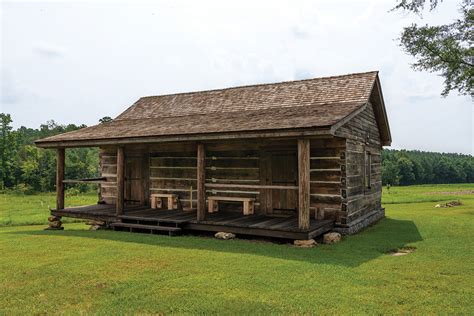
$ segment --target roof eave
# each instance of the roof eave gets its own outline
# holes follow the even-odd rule
[[[285,130],[276,130],[236,132],[199,134],[171,135],[164,135],[140,137],[109,138],[97,139],[68,140],[46,141],[41,140],[35,141],[35,146],[42,148],[64,148],[87,147],[93,147],[113,145],[142,144],[169,142],[202,141],[231,140],[241,139],[264,138],[300,137],[308,137],[331,136],[331,126],[324,126],[315,128],[305,128]]]

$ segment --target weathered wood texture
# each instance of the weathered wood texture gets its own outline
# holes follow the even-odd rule
[[[204,144],[200,143],[197,146],[197,221],[201,221],[205,219],[206,211],[206,191],[205,187],[206,171],[205,152],[205,148]]]
[[[64,183],[63,183],[65,172],[65,149],[63,148],[58,148],[57,150],[56,181],[56,209],[59,210],[64,209]]]
[[[328,139],[319,139],[311,140],[310,149],[310,202],[311,216],[317,219],[335,219],[341,210],[342,195],[341,196],[345,175],[344,167],[345,163],[345,139],[335,137]]]
[[[259,192],[259,188],[242,187],[246,185],[259,185],[259,164],[258,147],[253,144],[249,145],[241,142],[235,143],[230,144],[216,143],[206,144],[205,163],[206,196],[231,196],[257,199]],[[194,146],[194,152],[192,145],[184,146],[180,144],[169,144],[161,146],[157,145],[150,149],[151,153],[150,162],[150,192],[156,192],[177,194],[183,206],[189,207],[191,201],[193,207],[197,207],[197,158],[197,153]],[[223,210],[227,207],[242,212],[240,203],[229,202],[222,206]],[[190,200],[191,194],[195,198]]]
[[[100,149],[99,156],[100,154],[100,171],[101,177],[105,177],[105,182],[100,184],[100,202],[108,204],[116,204],[116,197],[117,189],[116,191],[117,161],[117,155],[116,148],[111,148],[105,147]]]
[[[205,187],[207,196],[231,196],[255,199],[255,213],[273,215],[297,215],[298,191],[294,189],[298,184],[297,143],[296,139],[274,141],[243,141],[207,143],[205,157]],[[131,148],[127,147],[125,151],[127,156],[125,202],[130,199],[148,203],[150,193],[172,193],[178,196],[181,207],[197,207],[197,154],[196,145],[192,143],[171,143],[167,144],[144,145]],[[310,217],[317,219],[335,219],[341,211],[342,194],[346,192],[346,182],[352,179],[346,179],[346,140],[338,137],[311,139],[309,164],[310,178]],[[101,200],[108,204],[115,204],[117,197],[116,181],[117,173],[116,148],[104,147],[101,151],[101,175],[107,179],[101,186]],[[228,211],[242,212],[241,203],[222,203],[222,209]],[[128,160],[138,161],[136,171]],[[377,161],[377,157],[373,156],[373,162]]]
[[[298,193],[298,227],[301,229],[308,229],[310,224],[310,157],[310,141],[307,139],[298,139],[298,184],[299,188]]]
[[[346,137],[346,156],[345,171],[346,175],[345,188],[342,189],[345,196],[342,207],[343,212],[340,220],[342,224],[347,224],[372,211],[381,208],[381,153],[382,147],[378,128],[372,106],[369,104],[365,111],[361,113],[342,127],[336,132],[342,136]],[[367,152],[370,152],[370,165],[367,164]],[[370,187],[367,186],[368,182],[365,177],[370,175]]]
[[[117,183],[116,206],[116,211],[117,215],[119,215],[123,213],[124,205],[124,198],[125,190],[124,186],[125,168],[125,159],[124,148],[122,147],[117,147]]]

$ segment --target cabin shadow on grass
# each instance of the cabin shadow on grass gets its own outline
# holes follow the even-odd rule
[[[109,231],[70,230],[58,231],[46,231],[42,230],[13,232],[17,234],[44,236],[62,236],[108,240],[179,249],[198,249],[223,253],[238,253],[270,257],[287,260],[294,260],[307,262],[313,264],[323,264],[355,267],[384,255],[393,250],[404,247],[423,240],[416,226],[412,221],[385,218],[377,224],[356,235],[345,237],[341,243],[330,245],[320,245],[314,248],[298,248],[286,245],[263,242],[256,240],[233,240],[225,241],[202,237],[192,236],[172,237],[157,235]]]

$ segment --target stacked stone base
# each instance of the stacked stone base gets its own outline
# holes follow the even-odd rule
[[[86,225],[90,225],[89,230],[98,230],[107,229],[107,223],[103,221],[94,220],[90,220],[86,222]]]
[[[61,217],[59,216],[49,216],[48,219],[48,227],[44,230],[63,230],[64,228],[62,225]]]
[[[337,225],[333,230],[342,234],[343,235],[350,235],[355,234],[359,232],[369,226],[374,224],[380,220],[385,217],[385,208],[381,208],[369,213],[360,218],[359,218],[348,224],[344,225]]]

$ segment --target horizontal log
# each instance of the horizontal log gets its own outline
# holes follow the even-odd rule
[[[210,183],[206,183],[205,186],[211,188],[236,188],[257,189],[264,189],[285,190],[298,190],[298,186],[291,186],[271,185],[255,185],[235,184],[224,184]]]
[[[317,160],[311,159],[310,162],[310,169],[339,169],[341,164],[341,159],[337,158],[339,159],[335,159],[327,160],[328,159],[322,160]]]
[[[106,182],[107,179],[104,177],[101,177],[97,178],[92,178],[74,179],[67,179],[61,181],[64,183],[89,183],[100,184],[104,182]]]

